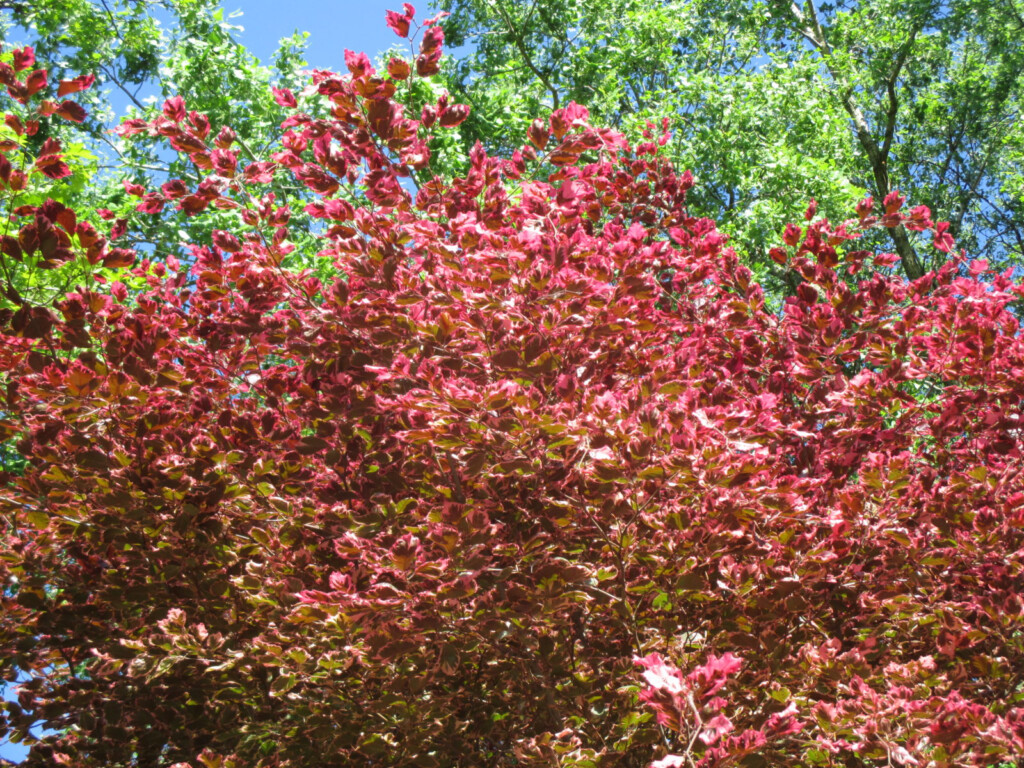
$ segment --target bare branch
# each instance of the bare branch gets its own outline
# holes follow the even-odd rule
[[[118,87],[131,101],[137,107],[144,112],[146,107],[138,100],[135,94],[128,90],[106,65],[101,62],[98,65],[108,80]]]

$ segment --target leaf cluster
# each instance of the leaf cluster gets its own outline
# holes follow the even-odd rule
[[[398,35],[419,35],[415,57],[376,71],[366,55],[346,52],[347,73],[317,72],[302,93],[278,87],[271,97],[286,116],[268,152],[249,154],[233,128],[176,97],[120,128],[122,136],[165,140],[195,169],[193,177],[125,191],[173,222],[209,213],[225,223],[179,258],[151,262],[110,246],[130,225],[116,220],[102,238],[58,200],[16,208],[19,182],[3,181],[4,210],[20,227],[17,240],[121,270],[80,285],[50,305],[25,300],[0,314],[1,438],[15,443],[24,466],[3,468],[0,671],[17,696],[3,705],[0,732],[30,746],[27,766],[552,766],[987,765],[1024,754],[1022,591],[1024,342],[1014,308],[1024,289],[1010,274],[954,255],[912,282],[891,273],[897,256],[864,246],[864,234],[902,228],[949,255],[949,225],[894,192],[858,203],[856,217],[834,226],[810,207],[767,256],[798,279],[781,313],[765,305],[765,290],[713,222],[687,210],[694,179],[664,157],[669,135],[649,132],[635,146],[572,101],[526,128],[527,143],[507,155],[472,146],[467,173],[448,179],[430,169],[434,138],[459,129],[470,112],[443,94],[414,112],[404,102],[407,81],[437,74],[444,36],[436,18],[418,26],[411,5],[387,18]],[[294,259],[293,210],[318,223],[316,269]],[[16,99],[32,74],[20,63],[7,88]],[[31,164],[63,174],[60,158]]]

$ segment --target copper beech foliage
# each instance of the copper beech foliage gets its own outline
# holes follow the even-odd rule
[[[905,213],[897,193],[838,227],[814,216],[788,228],[774,256],[802,281],[776,313],[711,221],[688,217],[684,197],[693,180],[659,158],[656,133],[637,145],[593,125],[575,103],[532,125],[527,146],[508,159],[476,149],[464,178],[428,180],[430,138],[467,115],[443,98],[412,117],[395,98],[403,80],[434,71],[444,35],[428,21],[419,58],[376,73],[365,56],[347,53],[348,75],[317,71],[307,94],[277,93],[293,109],[275,153],[255,161],[236,151],[232,133],[170,99],[158,118],[121,127],[162,136],[203,170],[202,182],[133,190],[144,210],[168,206],[187,216],[211,206],[237,215],[237,225],[193,246],[191,261],[137,264],[138,295],[116,280],[68,294],[55,308],[25,306],[2,317],[3,433],[29,462],[23,475],[4,478],[0,666],[18,693],[5,707],[2,730],[32,745],[29,766],[663,766],[988,766],[1024,755],[1022,581],[1024,344],[1015,308],[1023,286],[960,257],[910,284],[887,271],[894,257],[854,250],[859,231],[899,223],[952,245],[923,207]],[[299,182],[319,197],[306,210],[321,222],[326,280],[289,267],[289,202],[267,191]],[[14,213],[23,250],[34,226],[73,251],[88,250],[71,212],[50,204]],[[399,35],[419,33],[410,6],[387,20]],[[300,104],[326,99],[331,117],[314,120]]]

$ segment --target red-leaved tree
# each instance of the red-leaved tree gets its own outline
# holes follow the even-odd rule
[[[144,206],[235,211],[238,225],[193,246],[191,263],[138,263],[135,296],[119,281],[71,292],[53,308],[28,306],[2,317],[3,434],[28,462],[23,474],[4,477],[0,668],[18,693],[5,707],[2,730],[31,745],[31,766],[648,766],[989,766],[1024,755],[1024,474],[1024,346],[1016,313],[1022,285],[960,258],[910,284],[887,273],[893,257],[853,249],[860,230],[899,223],[952,245],[923,207],[904,213],[897,193],[837,228],[813,217],[788,229],[773,256],[799,275],[799,290],[775,313],[711,221],[688,217],[684,196],[692,181],[659,158],[656,135],[633,147],[620,135],[588,125],[586,110],[574,104],[534,123],[524,150],[504,159],[476,149],[464,178],[428,180],[431,136],[464,120],[467,110],[442,99],[411,116],[395,96],[404,79],[435,72],[443,34],[427,22],[418,58],[376,73],[364,55],[346,54],[349,75],[317,72],[308,94],[277,93],[293,110],[276,153],[254,161],[236,151],[231,132],[171,99],[158,119],[121,128],[162,135],[206,174],[197,188],[179,180],[142,193]],[[266,192],[290,179],[320,196],[306,211],[322,224],[321,275],[289,269],[289,201]],[[74,214],[45,204],[21,213],[72,251],[86,246],[68,230]],[[409,5],[388,22],[402,36],[416,28]],[[300,105],[315,98],[329,103],[330,118],[312,119]]]

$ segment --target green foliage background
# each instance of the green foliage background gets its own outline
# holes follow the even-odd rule
[[[792,3],[781,0],[670,0],[654,4],[640,0],[441,0],[441,6],[453,14],[446,27],[453,42],[474,44],[474,53],[450,65],[450,85],[457,98],[476,107],[463,136],[493,146],[517,146],[530,119],[567,99],[586,104],[599,120],[634,133],[648,121],[668,117],[674,130],[671,157],[696,175],[691,212],[716,219],[760,277],[779,292],[792,282],[766,258],[767,247],[785,222],[799,215],[810,197],[817,200],[820,212],[835,220],[846,219],[855,201],[868,193],[879,199],[897,188],[914,204],[929,204],[937,220],[949,220],[954,238],[973,255],[1001,265],[1018,265],[1024,255],[1024,180],[1021,163],[1024,132],[1020,118],[1024,63],[1024,7],[1019,0],[891,1]],[[912,238],[909,251],[893,242],[913,277],[912,258],[922,259],[920,269],[933,267]]]

